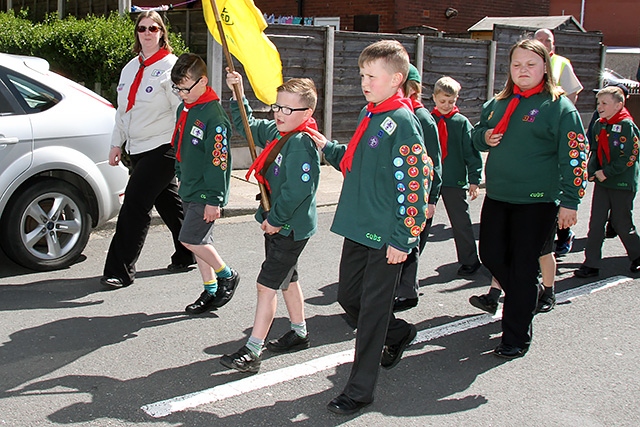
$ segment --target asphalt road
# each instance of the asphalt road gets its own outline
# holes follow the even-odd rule
[[[534,341],[527,357],[509,362],[496,357],[490,352],[499,342],[500,322],[468,305],[468,296],[485,291],[490,275],[484,268],[471,280],[456,277],[455,251],[444,209],[439,205],[432,237],[421,260],[421,297],[419,306],[401,315],[418,326],[420,342],[409,347],[398,367],[380,373],[375,402],[359,415],[342,417],[329,413],[324,405],[341,391],[350,371],[349,354],[354,344],[354,331],[345,323],[336,300],[338,267],[342,238],[329,232],[333,208],[323,208],[319,213],[320,227],[301,256],[300,271],[312,348],[292,354],[265,355],[260,373],[253,376],[231,372],[218,363],[219,356],[242,347],[251,328],[255,306],[255,281],[263,256],[263,241],[257,224],[248,216],[219,220],[214,234],[219,252],[243,276],[235,298],[226,306],[207,315],[188,317],[182,310],[202,292],[198,270],[170,275],[163,269],[169,262],[171,240],[163,225],[153,226],[138,264],[139,273],[133,286],[115,291],[104,291],[98,282],[112,231],[109,227],[94,232],[81,261],[64,271],[33,273],[0,258],[0,426],[22,427],[41,426],[374,426],[640,426],[639,325],[640,287],[628,271],[629,262],[618,239],[605,241],[606,265],[597,282],[572,278],[572,272],[582,262],[591,193],[580,208],[574,251],[559,261],[557,291],[563,296],[575,296],[534,319]],[[278,337],[289,328],[282,298],[270,337]],[[472,220],[477,224],[482,200],[472,202]]]

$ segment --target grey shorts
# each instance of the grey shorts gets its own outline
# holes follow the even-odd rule
[[[213,232],[214,222],[206,223],[203,218],[205,206],[204,204],[189,202],[183,202],[184,220],[179,235],[179,241],[187,244],[198,245],[213,244]]]

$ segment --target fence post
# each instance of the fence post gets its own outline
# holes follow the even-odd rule
[[[325,54],[324,103],[324,114],[323,118],[324,126],[324,134],[330,141],[332,138],[332,119],[333,113],[332,109],[333,101],[334,60],[335,40],[335,30],[333,26],[325,26]]]
[[[422,79],[423,68],[424,54],[424,35],[418,34],[416,39],[415,56],[415,65]]]
[[[491,100],[494,96],[494,88],[495,74],[496,62],[497,42],[492,39],[488,47],[489,51],[488,58],[487,81],[487,100]]]
[[[213,88],[216,93],[221,94],[222,92],[223,77],[227,75],[224,72],[224,59],[221,45],[214,39],[210,31],[207,31],[207,68],[210,86]]]

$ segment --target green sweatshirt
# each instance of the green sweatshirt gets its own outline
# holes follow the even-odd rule
[[[414,112],[420,123],[423,131],[424,141],[427,152],[433,163],[433,177],[429,194],[429,204],[436,204],[439,199],[442,182],[442,174],[441,151],[438,134],[437,125],[431,113],[425,108],[417,108]]]
[[[482,166],[482,159],[479,152],[473,145],[471,139],[471,131],[473,127],[467,118],[460,113],[456,113],[452,117],[444,119],[447,125],[448,136],[447,141],[447,155],[442,161],[442,185],[446,187],[454,187],[464,189],[468,189],[470,184],[480,185],[481,180]]]
[[[214,101],[197,105],[190,109],[182,136],[182,142],[180,151],[181,161],[175,163],[176,174],[180,183],[178,193],[183,201],[224,207],[227,203],[231,173],[231,154],[228,143],[231,136],[231,127],[230,122],[219,101]],[[183,108],[182,103],[177,111],[178,117]],[[174,145],[177,150],[178,142],[174,140]]]
[[[267,220],[272,226],[283,228],[278,233],[287,236],[293,232],[295,241],[309,238],[316,232],[317,226],[316,195],[319,183],[320,173],[320,157],[315,145],[308,135],[298,132],[287,140],[273,163],[269,167],[265,176],[270,186],[270,209]],[[254,118],[247,100],[243,99],[248,118],[252,136],[257,147],[264,147],[280,135],[274,120],[263,120]],[[238,105],[235,101],[231,103],[231,108],[234,124],[239,133],[246,137]],[[260,224],[263,220],[263,211],[261,206],[254,216]]]
[[[553,202],[563,207],[576,210],[587,185],[586,180],[586,140],[580,116],[574,105],[563,95],[553,103],[549,93],[541,93],[521,100],[510,119],[508,127],[497,147],[489,147],[485,140],[485,132],[495,127],[504,114],[510,99],[500,100],[492,99],[483,106],[480,121],[472,131],[472,139],[476,149],[489,152],[485,168],[487,196],[495,200],[517,204]]]
[[[418,242],[418,236],[425,226],[427,201],[432,172],[429,167],[429,159],[423,142],[422,129],[415,115],[409,109],[401,108],[396,110],[373,115],[355,151],[351,171],[346,173],[341,193],[331,229],[334,232],[358,243],[376,249],[389,245],[408,253]],[[333,141],[324,147],[325,159],[338,170],[347,146]],[[366,112],[366,107],[360,112],[359,123],[363,118]]]
[[[626,190],[636,192],[638,183],[638,161],[640,131],[631,119],[626,119],[616,124],[606,124],[596,121],[593,126],[593,133],[595,141],[591,144],[591,152],[588,164],[588,177],[594,177],[597,170],[602,169],[607,179],[601,182],[595,179],[595,184],[612,189]],[[600,165],[597,155],[600,132],[603,128],[607,130],[610,154],[610,162],[604,161],[604,165]]]

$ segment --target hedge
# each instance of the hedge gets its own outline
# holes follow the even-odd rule
[[[98,82],[103,89],[101,94],[115,104],[116,96],[115,88],[122,68],[134,55],[131,49],[133,44],[134,22],[128,17],[123,17],[114,12],[107,16],[91,16],[81,19],[71,16],[59,20],[55,14],[51,14],[42,22],[33,22],[27,19],[28,11],[22,10],[16,14],[12,11],[0,14],[0,52],[41,57],[49,61],[51,69],[75,81],[81,82],[92,90]],[[169,40],[176,56],[188,50],[180,35],[169,31]]]

